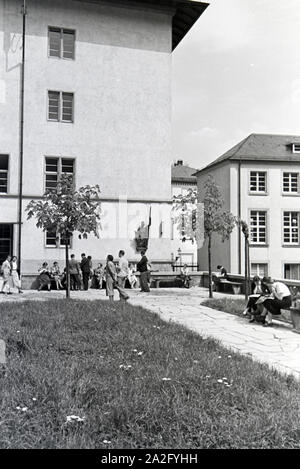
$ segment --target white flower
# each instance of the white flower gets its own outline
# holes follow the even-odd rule
[[[32,399],[33,401],[37,401],[37,398],[33,397]]]
[[[139,351],[137,349],[133,349],[133,350],[131,351],[135,353]]]
[[[228,358],[231,358],[233,356],[229,355],[228,354]]]
[[[22,407],[21,411],[22,410],[24,412],[26,412],[28,409],[28,407]]]
[[[103,443],[106,444],[111,444],[111,441],[105,439],[104,441],[103,439]]]
[[[218,356],[219,359],[223,357],[219,356]]]
[[[193,364],[194,362],[195,364],[200,362],[197,360],[193,360]]]
[[[69,422],[84,422],[85,418],[86,417],[82,417],[82,418],[78,416],[74,415],[70,415],[69,417],[68,415],[66,421]]]
[[[222,383],[223,385],[223,380],[222,379],[218,379],[217,381],[218,383]]]
[[[21,410],[21,407],[19,406],[16,407],[17,410]]]
[[[139,356],[141,356],[143,353],[143,351],[141,351],[136,354]]]
[[[171,381],[171,378],[163,377],[165,378],[162,378],[163,381]]]
[[[17,330],[17,333],[20,333],[20,330]]]

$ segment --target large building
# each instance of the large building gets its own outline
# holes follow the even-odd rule
[[[54,186],[61,173],[73,174],[76,186],[99,184],[101,190],[102,212],[102,228],[99,239],[91,237],[87,240],[72,239],[71,249],[77,256],[84,251],[96,260],[104,260],[108,253],[116,254],[120,248],[124,249],[129,259],[139,259],[135,243],[135,233],[142,224],[148,225],[151,219],[148,255],[161,268],[171,264],[170,216],[171,204],[170,164],[172,159],[171,142],[171,62],[172,52],[208,5],[199,1],[153,0],[80,0],[26,0],[26,16],[22,14],[23,0],[0,0],[0,261],[9,253],[22,254],[22,273],[34,273],[42,261],[64,260],[63,243],[56,239],[56,233],[44,233],[36,228],[34,220],[26,221],[25,208],[30,199],[40,199],[45,190]],[[24,88],[24,101],[22,97],[22,33],[25,37]],[[25,115],[22,120],[22,103]]]
[[[174,258],[174,265],[177,270],[184,264],[188,264],[192,270],[197,270],[197,244],[189,238],[185,230],[184,221],[183,219],[180,224],[176,220],[176,216],[177,214],[172,211],[171,224],[171,239],[172,255]],[[183,160],[177,160],[172,166],[171,174],[172,190],[172,196],[185,196],[190,189],[197,190],[197,179],[194,173],[198,170],[183,163]]]
[[[248,223],[250,234],[250,252],[251,274],[263,276],[267,274],[277,278],[294,279],[300,280],[300,169],[300,136],[251,134],[223,155],[197,173],[199,200],[203,198],[203,183],[210,173],[221,189],[225,203],[225,208]],[[235,228],[230,239],[222,243],[219,237],[214,237],[212,249],[212,260],[213,270],[221,263],[230,273],[244,273],[244,236]],[[201,269],[207,270],[207,249],[206,244],[199,252],[199,261]]]

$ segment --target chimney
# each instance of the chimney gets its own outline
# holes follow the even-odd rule
[[[182,166],[183,164],[183,160],[177,160],[176,166]]]

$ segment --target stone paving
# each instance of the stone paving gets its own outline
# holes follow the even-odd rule
[[[141,293],[136,290],[129,290],[130,304],[142,306],[151,311],[158,313],[163,320],[177,322],[204,336],[209,336],[219,340],[222,344],[230,349],[249,356],[256,360],[263,362],[283,373],[291,374],[300,380],[300,334],[292,333],[292,326],[278,321],[274,321],[274,327],[265,329],[261,324],[256,323],[249,324],[247,319],[222,312],[204,306],[200,303],[209,297],[206,289],[195,287],[188,290],[174,288],[170,289],[152,289],[150,293]],[[22,294],[0,295],[0,310],[5,307],[5,303],[13,301],[40,300],[46,301],[52,298],[65,298],[65,292],[46,292],[26,291]],[[73,299],[88,300],[105,299],[105,290],[88,290],[90,291],[70,292]],[[224,297],[224,294],[214,293],[215,298]]]

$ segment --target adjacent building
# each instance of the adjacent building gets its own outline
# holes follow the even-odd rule
[[[276,278],[295,279],[300,280],[300,136],[251,134],[223,155],[207,166],[196,173],[198,182],[199,200],[203,197],[203,183],[209,174],[213,175],[223,194],[226,209],[247,222],[250,230],[250,253],[251,275],[270,275]],[[212,252],[213,270],[219,264],[225,266],[230,273],[244,273],[244,239],[239,230],[235,229],[229,240],[222,243],[219,237],[214,237]],[[205,244],[198,252],[200,269],[207,270],[207,249]]]
[[[64,260],[63,240],[58,240],[55,233],[44,233],[36,228],[33,220],[27,221],[25,208],[29,200],[41,198],[45,190],[54,187],[61,173],[73,174],[76,186],[99,184],[101,189],[102,213],[102,227],[100,239],[79,240],[77,236],[72,237],[70,249],[78,256],[82,252],[90,254],[95,261],[104,260],[108,253],[116,255],[120,248],[125,250],[129,260],[139,259],[134,237],[137,229],[143,224],[150,225],[149,258],[160,268],[170,266],[172,261],[172,249],[170,236],[171,186],[170,164],[172,160],[171,141],[171,64],[172,52],[207,7],[206,3],[195,1],[157,0],[26,0],[26,16],[22,15],[23,0],[0,0],[0,262],[9,253],[17,254],[21,247],[22,273],[34,273],[42,261]],[[22,101],[22,34],[25,38],[24,97]],[[22,125],[24,133],[23,149],[19,138]],[[24,123],[19,112],[24,104]],[[20,173],[22,149],[23,153],[23,174]]]
[[[171,239],[172,255],[174,259],[175,268],[187,263],[192,270],[197,270],[197,247],[196,243],[189,239],[184,227],[184,221],[183,219],[180,227],[177,222],[176,224],[174,214],[174,210],[171,215]],[[186,195],[190,189],[197,190],[197,179],[194,173],[198,170],[183,163],[183,160],[177,160],[172,166],[171,174],[172,190],[172,196]]]

